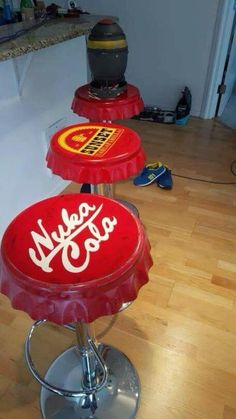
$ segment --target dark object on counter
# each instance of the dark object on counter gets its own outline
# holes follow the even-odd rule
[[[46,8],[47,15],[51,17],[56,17],[58,14],[58,10],[59,6],[57,4],[53,3],[48,6]]]
[[[16,22],[22,22],[22,15],[21,11],[16,11],[15,15],[16,19]]]
[[[102,98],[107,97],[115,97],[117,96],[126,90],[127,86],[124,75],[127,66],[128,52],[128,48],[125,34],[119,25],[113,19],[103,19],[96,24],[89,35],[87,46],[88,58],[90,68],[92,73],[93,79],[90,85],[92,94]]]
[[[5,24],[5,20],[3,16],[3,8],[0,7],[0,26],[1,26]]]
[[[182,92],[182,96],[177,105],[176,110],[176,124],[179,125],[185,125],[188,121],[190,113],[191,107],[192,98],[191,93],[188,87],[186,86]]]

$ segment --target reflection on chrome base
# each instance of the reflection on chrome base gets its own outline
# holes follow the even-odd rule
[[[100,355],[103,359],[108,369],[108,378],[106,384],[102,389],[80,397],[66,397],[60,396],[42,387],[40,401],[41,412],[43,419],[127,419],[131,419],[135,418],[138,408],[139,403],[140,385],[139,379],[136,371],[127,357],[120,351],[108,345],[98,344],[98,350]],[[45,379],[56,387],[65,388],[69,388],[73,391],[84,390],[83,381],[83,375],[81,355],[77,347],[72,347],[67,350],[58,357],[52,364],[46,374]],[[102,373],[98,369],[98,376]]]
[[[71,347],[58,356],[50,366],[45,376],[41,376],[35,367],[31,354],[31,343],[35,330],[46,323],[46,320],[39,320],[33,324],[26,339],[25,348],[25,355],[27,364],[34,377],[41,385],[40,407],[41,409],[42,419],[135,419],[139,404],[140,386],[138,374],[126,355],[115,348],[101,343],[95,343],[94,338],[93,325],[80,322],[73,325],[65,325],[66,328],[75,332],[77,340],[77,345]]]

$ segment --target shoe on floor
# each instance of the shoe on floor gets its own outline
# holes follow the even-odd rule
[[[173,182],[171,172],[172,171],[165,166],[166,170],[156,181],[157,184],[160,188],[165,189],[172,189],[173,185]]]
[[[154,182],[162,175],[163,175],[166,170],[165,166],[160,162],[155,163],[146,165],[140,174],[134,178],[133,182],[135,186],[145,186],[149,185]]]

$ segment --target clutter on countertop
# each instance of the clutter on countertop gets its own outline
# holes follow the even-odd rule
[[[68,3],[68,8],[63,8],[60,6],[54,3],[51,3],[46,9],[47,14],[52,15],[54,15],[54,17],[63,16],[61,17],[72,18],[77,18],[81,15],[88,14],[90,13],[86,11],[77,6],[75,1],[74,0],[70,0]]]
[[[14,23],[6,25],[0,26],[0,61],[2,61],[44,48],[81,36],[89,34],[91,30],[99,20],[109,16],[103,15],[83,14],[72,19],[66,17],[48,18],[48,16],[34,21],[27,21]]]
[[[14,8],[12,0],[0,0],[0,26],[7,25],[23,21],[33,21],[42,18],[46,16],[54,17],[58,17],[60,16],[68,18],[72,17],[74,18],[78,17],[83,14],[90,14],[86,11],[77,6],[76,0],[68,0],[68,7],[64,8],[54,3],[52,3],[46,7],[43,0],[20,0],[20,8],[18,9]]]

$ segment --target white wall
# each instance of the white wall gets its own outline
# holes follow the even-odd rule
[[[28,205],[62,190],[68,184],[60,178],[54,175],[46,168],[45,157],[48,146],[47,132],[54,131],[47,128],[62,118],[61,125],[65,125],[83,120],[73,113],[70,108],[75,89],[87,81],[87,72],[85,38],[80,37],[17,58],[0,63],[0,79],[5,81],[0,86],[0,113],[1,117],[0,154],[0,194],[1,198],[0,215],[0,237],[10,220],[20,211]],[[22,84],[22,96],[18,97],[19,83]]]
[[[116,15],[120,19],[120,23],[127,36],[129,47],[129,55],[126,79],[139,87],[146,104],[154,104],[166,109],[174,109],[182,89],[186,84],[191,88],[193,99],[192,114],[199,116],[200,112],[209,62],[212,40],[216,18],[218,5],[221,0],[146,0],[79,0],[79,5],[92,13]]]

